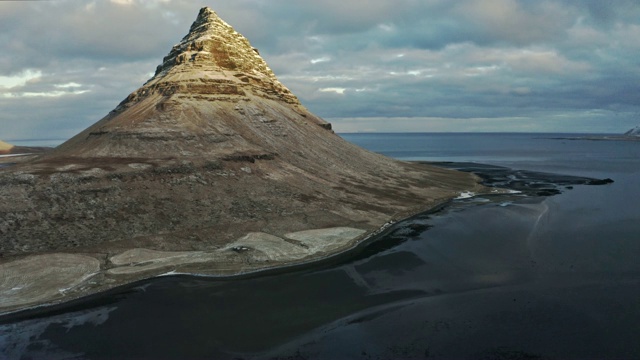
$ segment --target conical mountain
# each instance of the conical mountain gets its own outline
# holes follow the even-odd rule
[[[152,78],[130,95],[105,117],[37,161],[12,169],[23,177],[29,173],[30,181],[52,193],[48,197],[36,192],[20,193],[28,207],[44,213],[39,216],[29,216],[33,221],[8,232],[18,242],[4,252],[18,252],[20,241],[48,243],[34,246],[39,249],[56,249],[69,247],[68,237],[73,236],[79,245],[93,245],[122,240],[125,247],[138,242],[139,246],[182,248],[208,248],[253,231],[268,229],[280,237],[285,231],[332,226],[354,226],[372,231],[389,220],[411,213],[476,186],[473,176],[447,170],[397,161],[362,149],[344,140],[333,132],[327,122],[310,113],[276,77],[250,43],[206,6],[199,13],[189,32],[167,55]],[[203,239],[202,231],[217,231],[215,240],[191,242],[184,239]],[[92,194],[91,203],[86,202],[86,194]],[[64,217],[52,213],[63,211]]]
[[[89,284],[85,274],[73,286],[81,294],[175,270],[202,273],[233,274],[314,259],[349,248],[365,235],[376,231],[388,222],[414,214],[467,191],[482,190],[472,175],[413,163],[400,162],[356,147],[335,134],[328,123],[307,111],[287,88],[281,84],[251,44],[208,8],[203,8],[185,38],[171,49],[151,79],[104,118],[38,160],[0,169],[0,253],[5,256],[0,265],[13,257],[34,254],[56,254],[52,261],[59,261],[61,253],[83,254],[73,259],[99,268]],[[207,263],[199,267],[175,267],[178,262]],[[46,259],[39,257],[32,263],[39,270]],[[28,279],[21,272],[18,282]],[[162,251],[181,251],[168,255]]]
[[[290,143],[292,138],[318,137],[322,129],[329,129],[330,125],[307,111],[290,91],[278,81],[266,63],[245,38],[208,8],[203,8],[186,36],[174,47],[158,67],[154,76],[142,87],[130,95],[110,114],[59,148],[55,155],[90,157],[142,157],[216,155],[274,152],[278,151],[278,145]]]

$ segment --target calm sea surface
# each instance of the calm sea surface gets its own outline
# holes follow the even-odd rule
[[[289,273],[226,281],[187,277],[167,277],[134,285],[83,301],[17,317],[0,319],[0,358],[62,359],[75,358],[347,359],[456,358],[489,359],[595,358],[640,359],[640,165],[640,142],[563,140],[564,134],[346,134],[342,137],[367,149],[405,160],[478,162],[520,169],[613,179],[613,184],[598,186],[579,185],[551,197],[511,196],[457,200],[441,211],[418,216],[401,223],[366,249],[338,262]]]

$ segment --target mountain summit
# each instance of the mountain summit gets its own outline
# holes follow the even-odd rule
[[[180,72],[188,72],[197,69],[208,71],[229,72],[235,76],[242,82],[250,84],[263,95],[278,95],[294,104],[299,104],[297,98],[285,87],[278,81],[274,74],[259,54],[258,50],[252,47],[247,39],[236,31],[228,24],[218,17],[214,11],[206,7],[201,9],[197,18],[191,27],[189,32],[179,44],[175,45],[156,70],[154,78],[163,77],[176,67],[181,67]]]
[[[0,267],[15,256],[21,256],[14,280],[4,282],[12,295],[0,308],[29,304],[29,294],[10,289],[22,289],[22,281],[39,281],[41,271],[58,266],[68,270],[54,272],[62,275],[87,268],[73,283],[60,288],[77,289],[76,296],[171,271],[227,275],[308,261],[349,249],[368,234],[374,233],[391,221],[409,216],[465,192],[482,190],[472,175],[414,163],[401,162],[359,148],[333,133],[330,124],[309,112],[277,78],[250,43],[208,8],[202,8],[186,36],[166,56],[153,77],[99,121],[41,158],[0,170],[0,262]],[[64,295],[52,287],[50,296],[69,296],[65,289]]]

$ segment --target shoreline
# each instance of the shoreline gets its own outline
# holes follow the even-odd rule
[[[250,233],[214,251],[200,251],[164,252],[139,248],[130,249],[116,254],[99,252],[80,252],[65,255],[83,257],[101,262],[95,272],[79,274],[79,282],[61,288],[51,284],[43,290],[56,290],[48,299],[10,303],[0,311],[0,322],[7,321],[7,317],[22,317],[26,314],[46,312],[53,308],[84,301],[90,296],[100,296],[104,293],[146,281],[169,276],[181,276],[207,278],[214,280],[226,281],[285,273],[332,265],[356,255],[392,231],[397,225],[414,217],[438,212],[450,205],[454,200],[482,196],[514,194],[512,183],[501,181],[506,175],[507,168],[471,163],[433,163],[429,164],[473,173],[477,181],[474,188],[432,200],[430,205],[417,207],[396,214],[375,230],[369,231],[351,228],[332,228],[305,230],[279,237],[264,233]],[[521,189],[525,196],[550,196],[560,192],[559,186],[583,184],[600,185],[587,178],[530,172],[526,172],[528,178],[537,182],[543,181],[551,188]],[[326,233],[335,234],[336,229],[356,231],[358,235],[345,238],[327,238]],[[17,262],[42,256],[64,255],[59,252],[25,256],[0,265],[0,267]],[[327,245],[319,247],[301,236],[297,241],[295,235],[312,232],[311,238]],[[269,250],[275,250],[275,258],[269,256]],[[253,256],[246,256],[254,252],[248,250],[257,250]],[[278,251],[285,256],[278,259]],[[261,245],[266,252],[260,251]],[[38,266],[43,267],[39,261]]]
[[[397,221],[394,217],[374,231],[367,232],[356,238],[349,241],[334,252],[327,254],[320,254],[317,258],[312,255],[306,260],[286,262],[272,266],[236,270],[227,268],[217,274],[214,269],[207,271],[182,272],[174,270],[179,267],[206,267],[214,264],[214,261],[199,263],[179,263],[159,267],[159,269],[174,269],[159,274],[143,277],[134,276],[132,280],[123,279],[121,283],[99,285],[94,288],[90,288],[75,294],[71,293],[66,297],[51,300],[35,304],[10,306],[5,310],[0,310],[0,323],[11,322],[15,318],[29,317],[54,310],[58,307],[73,306],[84,302],[94,297],[100,297],[111,292],[134,286],[141,283],[170,276],[204,278],[222,281],[228,281],[300,271],[333,265],[355,255],[393,230],[394,226],[417,216],[438,212],[445,208],[458,197],[451,196],[421,210],[412,211],[399,215]],[[90,281],[93,277],[106,274],[110,269],[101,269],[97,272],[85,277],[80,283],[64,290],[71,291],[79,291],[78,287]],[[65,253],[28,255],[12,262],[23,260],[34,257],[61,254]],[[499,189],[493,188],[491,193],[475,195],[492,195],[501,193]],[[231,274],[224,274],[224,271],[231,271]],[[137,274],[146,272],[143,270]]]

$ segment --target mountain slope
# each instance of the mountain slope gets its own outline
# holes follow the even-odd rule
[[[269,228],[277,236],[286,231],[326,226],[353,226],[373,230],[391,218],[414,212],[475,185],[472,175],[396,161],[367,151],[345,141],[330,130],[330,125],[307,111],[293,94],[281,84],[249,42],[208,8],[203,8],[186,36],[167,55],[153,77],[104,118],[37,161],[5,171],[5,184],[26,182],[34,187],[16,189],[5,187],[3,192],[18,191],[12,197],[42,214],[31,220],[17,224],[12,218],[23,219],[10,205],[0,206],[5,215],[0,232],[11,241],[2,244],[2,252],[21,253],[23,248],[40,251],[119,244],[178,249],[185,247],[206,249],[232,240],[248,232]],[[189,241],[203,238],[202,229],[217,232],[215,239]],[[18,172],[23,180],[11,178],[12,173]],[[36,192],[41,186],[45,194]]]

